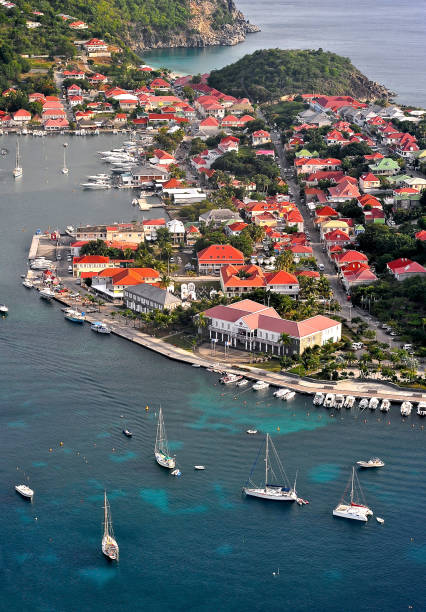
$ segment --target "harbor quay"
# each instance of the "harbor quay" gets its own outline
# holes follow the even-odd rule
[[[203,368],[220,373],[224,372],[242,376],[252,381],[263,381],[274,387],[284,387],[302,394],[313,396],[317,393],[340,393],[353,396],[360,399],[378,397],[396,402],[420,402],[426,400],[426,394],[409,389],[405,389],[377,381],[364,381],[344,380],[335,382],[307,379],[290,374],[266,371],[261,368],[239,363],[232,357],[232,353],[227,355],[221,354],[217,351],[212,355],[208,348],[197,353],[177,347],[149,334],[132,327],[111,315],[114,310],[114,305],[104,305],[101,312],[85,312],[85,322],[90,324],[99,321],[107,325],[113,334],[170,359],[184,363],[195,368]],[[68,291],[54,294],[53,300],[63,306],[71,308],[82,307],[86,297],[91,294],[81,285],[76,285],[77,278],[61,277],[61,285]],[[35,234],[32,240],[28,257],[30,261],[38,257],[53,257],[56,247],[47,237]],[[68,242],[68,237],[61,236],[60,240],[61,246]],[[28,278],[36,278],[36,272],[29,269]],[[75,292],[78,286],[78,297]]]

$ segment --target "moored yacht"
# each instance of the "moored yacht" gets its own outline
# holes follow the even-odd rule
[[[375,397],[371,397],[369,403],[369,409],[372,410],[376,410],[379,404],[379,402],[378,398]]]
[[[420,416],[426,416],[426,402],[419,402],[417,408],[417,414]]]
[[[24,498],[32,500],[34,493],[34,492],[31,488],[24,484],[19,484],[21,485],[15,485],[15,490]]]
[[[40,298],[45,299],[43,300],[51,301],[55,295],[54,291],[48,287],[47,287],[40,289],[39,294]]]
[[[359,403],[359,408],[362,410],[368,407],[369,403],[369,402],[368,398],[362,398]]]
[[[402,416],[408,416],[411,414],[412,410],[412,406],[411,402],[407,401],[404,401],[401,405],[400,412]]]
[[[160,405],[157,427],[156,439],[155,444],[155,459],[159,465],[166,468],[173,469],[176,467],[176,462],[175,458],[170,456],[167,439],[166,432],[164,424],[163,415],[161,406]]]
[[[6,316],[8,313],[8,307],[4,304],[0,304],[0,316]]]
[[[252,387],[253,391],[262,390],[269,388],[269,383],[265,382],[266,381],[258,380]]]
[[[380,411],[384,412],[388,412],[390,409],[391,404],[389,399],[386,398],[382,400],[380,407]]]
[[[334,407],[335,403],[335,394],[331,393],[328,393],[325,398],[324,401],[324,407],[330,408]]]
[[[237,382],[235,386],[242,387],[248,384],[249,381],[247,379],[243,378]]]
[[[341,409],[344,405],[345,400],[345,396],[341,394],[336,394],[335,401],[335,408],[337,409]]]
[[[22,283],[23,286],[30,289],[34,287],[33,283],[28,279],[25,279]]]
[[[362,504],[357,501],[354,501],[355,493],[355,484],[357,481],[360,493],[362,496],[362,491],[353,466],[352,471],[350,498],[349,504],[343,500],[348,486],[346,488],[341,501],[339,503],[333,510],[333,516],[355,520],[366,522],[368,521],[368,517],[373,515],[372,511],[366,504]]]
[[[382,467],[386,464],[380,459],[381,458],[376,457],[372,458],[367,461],[358,461],[357,464],[359,467],[366,468],[377,468]]]
[[[220,379],[220,383],[225,384],[231,384],[236,383],[242,379],[243,377],[240,375],[229,373]]]
[[[273,393],[274,397],[281,398],[283,398],[289,391],[289,389],[284,388],[280,388]]]
[[[256,466],[254,466],[243,490],[247,496],[255,497],[267,500],[280,501],[286,501],[290,502],[297,501],[296,482],[292,488],[289,482],[274,445],[267,433],[265,445],[265,471],[264,484],[259,486],[255,484],[251,481],[251,476]],[[271,484],[271,479],[276,476],[269,460],[270,448],[272,449],[272,453],[278,470],[281,483],[284,482],[286,484]]]
[[[286,392],[281,398],[283,400],[288,401],[294,398],[296,394],[296,392],[291,390],[287,390],[287,394]]]
[[[93,322],[91,325],[91,330],[102,334],[110,334],[111,330],[105,323],[97,321],[98,322]]]
[[[67,308],[64,312],[64,317],[68,320],[75,323],[84,323],[85,319],[85,314],[84,312],[80,312],[71,308]]]
[[[318,406],[323,404],[324,400],[325,397],[323,393],[319,392],[317,392],[314,397],[313,402],[313,404]]]
[[[104,497],[104,531],[102,541],[102,551],[105,556],[110,560],[115,561],[119,561],[119,548],[114,536],[112,525],[111,515],[109,503],[107,497],[105,490]]]
[[[348,395],[345,400],[344,407],[347,408],[352,408],[354,405],[356,401],[356,399],[354,396]]]

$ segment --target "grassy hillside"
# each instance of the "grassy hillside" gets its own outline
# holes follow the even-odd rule
[[[382,96],[385,92],[384,88],[370,81],[357,69],[352,64],[349,59],[324,50],[292,50],[271,49],[257,51],[220,70],[212,71],[208,84],[226,93],[237,96],[247,96],[255,100],[262,101],[274,100],[285,94],[300,93],[316,93],[328,95],[340,95],[345,94],[364,99]]]
[[[13,82],[21,72],[28,68],[28,63],[22,60],[21,54],[40,54],[73,56],[76,50],[73,41],[94,36],[102,38],[108,43],[117,45],[127,52],[132,48],[132,42],[141,36],[164,39],[165,44],[175,36],[190,36],[194,30],[192,18],[193,0],[39,0],[34,4],[24,0],[14,0],[16,7],[10,9],[0,6],[0,87],[5,87]],[[208,20],[212,28],[222,28],[233,21],[236,15],[234,3],[227,0],[197,0],[196,6],[202,11],[204,3],[215,10],[209,15]],[[69,28],[70,20],[65,21],[57,15],[61,14],[70,15],[74,20],[84,21],[89,26],[88,30],[76,31]],[[40,22],[41,26],[34,29],[27,29],[26,21]],[[44,15],[34,15],[35,10]]]

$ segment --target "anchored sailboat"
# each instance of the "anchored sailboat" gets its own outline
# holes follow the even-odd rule
[[[119,548],[114,536],[112,525],[110,507],[105,490],[104,497],[104,532],[102,540],[102,551],[105,556],[111,560],[118,561],[119,559]]]
[[[68,146],[67,143],[64,143],[63,147],[64,147],[63,165],[62,172],[64,174],[68,174],[69,172],[69,170],[66,164],[66,147]]]
[[[162,466],[167,468],[174,469],[176,465],[175,458],[170,456],[165,428],[164,423],[162,409],[160,405],[158,420],[156,437],[155,448],[155,458],[158,464]]]
[[[297,501],[296,482],[291,486],[270,436],[267,433],[266,438],[265,461],[265,481],[264,486],[258,486],[253,483],[251,479],[253,473],[256,466],[257,460],[260,454],[260,449],[246,484],[243,490],[246,495],[270,500],[281,501]],[[278,469],[280,479],[286,484],[270,484],[271,480],[277,477],[274,472],[269,457],[271,447],[274,459]]]
[[[349,504],[344,501],[344,497],[348,488],[349,482],[346,488],[341,500],[333,511],[334,516],[366,522],[368,521],[368,517],[373,515],[372,511],[365,503],[361,504],[357,499],[355,502],[355,494],[356,496],[355,486],[359,492],[358,494],[364,498],[361,487],[355,472],[355,468],[353,466],[352,470],[350,500]]]
[[[19,141],[17,138],[16,147],[16,156],[15,167],[13,171],[13,175],[15,179],[23,175],[23,169],[21,165],[19,147]]]

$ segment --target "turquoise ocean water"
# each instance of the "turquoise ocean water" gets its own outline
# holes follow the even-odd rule
[[[140,610],[314,610],[354,612],[425,609],[426,536],[424,527],[426,434],[416,414],[403,422],[395,405],[387,417],[348,411],[332,416],[300,395],[291,404],[274,399],[271,392],[238,391],[221,387],[214,375],[173,362],[115,337],[103,337],[65,321],[58,305],[42,303],[36,293],[22,288],[20,274],[25,271],[28,246],[33,229],[79,222],[128,220],[136,216],[127,192],[83,193],[78,186],[86,174],[102,170],[94,152],[118,144],[120,139],[70,139],[68,177],[60,175],[62,138],[22,140],[24,175],[19,183],[11,181],[12,155],[0,161],[0,301],[9,304],[10,317],[0,320],[0,518],[1,610],[15,611]],[[262,436],[247,436],[245,430],[253,427],[271,433],[291,480],[298,469],[298,492],[311,503],[307,506],[266,503],[242,497],[241,491],[258,451]],[[383,458],[387,467],[360,475],[368,504],[386,521],[382,527],[374,519],[364,526],[333,518],[331,512],[343,493],[354,461],[376,455]],[[164,409],[169,439],[183,474],[179,480],[172,477],[152,459],[158,405]],[[111,566],[101,554],[103,488],[108,490],[114,527],[120,547],[120,564]],[[25,469],[36,492],[33,504],[26,503],[13,489]],[[135,433],[131,440],[121,434],[124,423]],[[0,145],[13,149],[14,140],[2,137]],[[194,472],[194,464],[205,464],[205,472]]]
[[[372,80],[382,83],[396,93],[398,102],[426,107],[426,72],[423,68],[426,51],[426,0],[378,0],[374,2],[363,0],[354,3],[349,0],[325,0],[319,3],[308,0],[264,0],[260,2],[253,0],[237,0],[236,4],[249,20],[262,28],[261,32],[249,35],[243,43],[232,47],[213,47],[202,49],[161,49],[144,53],[144,59],[156,66],[167,66],[187,74],[202,73],[222,67],[257,49],[277,47],[287,49],[298,48],[303,49],[322,48],[350,58],[354,65]]]

